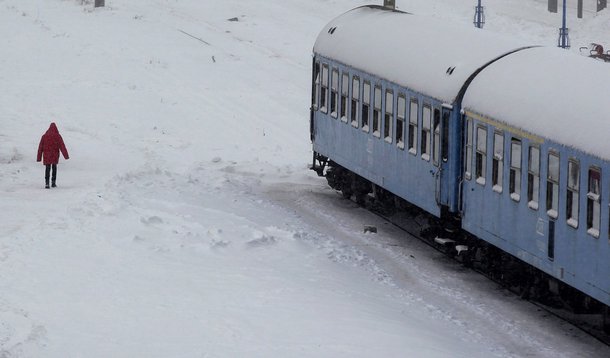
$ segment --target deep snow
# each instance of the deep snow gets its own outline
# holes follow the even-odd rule
[[[308,130],[311,50],[318,32],[331,18],[366,1],[280,0],[107,0],[105,8],[93,10],[89,0],[0,0],[0,357],[609,357],[609,348],[445,258],[334,193],[306,167],[311,158]],[[487,30],[554,45],[558,16],[545,13],[545,3],[522,0],[487,0]],[[52,120],[56,122],[72,158],[59,164],[58,189],[43,190],[43,167],[35,161],[38,140]],[[398,0],[401,9],[452,21],[472,21],[472,0]],[[572,44],[609,39],[608,12],[573,23]],[[378,235],[361,233],[363,223],[379,226]]]

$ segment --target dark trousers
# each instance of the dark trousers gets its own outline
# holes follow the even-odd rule
[[[57,170],[57,166],[56,164],[52,164],[50,165],[45,165],[45,181],[46,185],[49,185],[49,180],[52,170],[52,174],[51,179],[53,184],[55,184],[56,180]]]

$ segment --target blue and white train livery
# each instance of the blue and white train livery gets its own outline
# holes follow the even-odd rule
[[[360,201],[369,196],[403,200],[429,213],[445,224],[462,230],[452,243],[468,245],[470,254],[480,256],[482,251],[495,251],[522,271],[533,272],[524,289],[533,290],[542,286],[553,286],[571,302],[597,301],[596,305],[607,311],[610,301],[610,142],[605,137],[610,131],[610,71],[607,65],[560,49],[540,47],[522,43],[470,27],[465,27],[378,6],[371,5],[353,9],[332,20],[319,34],[314,47],[312,83],[311,133],[314,155],[313,169],[326,176],[331,186]],[[497,253],[486,260],[499,259]]]

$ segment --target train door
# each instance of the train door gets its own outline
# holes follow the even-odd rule
[[[448,205],[449,201],[450,186],[447,175],[449,172],[449,139],[450,119],[452,111],[450,107],[444,105],[441,110],[435,109],[435,149],[438,158],[435,162],[438,168],[436,176],[436,197],[438,205]]]
[[[411,172],[410,177],[413,178],[417,185],[417,189],[412,195],[415,204],[430,213],[436,216],[440,216],[439,196],[440,190],[440,161],[441,111],[439,107],[425,101],[419,110],[421,120],[419,129],[419,142],[409,139],[409,152],[423,159],[414,162],[414,168]],[[411,105],[412,112],[418,110],[417,102],[413,102]],[[414,130],[418,130],[416,126]]]
[[[435,199],[438,206],[441,202],[440,193],[441,195],[441,173],[442,171],[440,163],[441,132],[441,112],[438,108],[434,108],[433,113],[433,121],[432,126],[433,136],[432,161],[435,168],[433,168],[434,172],[435,182]]]

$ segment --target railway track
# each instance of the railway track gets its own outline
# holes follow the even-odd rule
[[[375,198],[370,194],[366,201],[358,203],[374,214],[390,223],[399,229],[415,237],[427,245],[451,258],[457,262],[464,264],[464,260],[456,252],[455,248],[447,246],[445,240],[437,236],[432,237],[429,235],[439,229],[430,223],[437,219],[415,207],[409,206],[408,210],[402,211],[396,211],[375,203]],[[606,345],[610,347],[610,335],[602,331],[602,314],[582,313],[576,313],[564,308],[553,307],[533,299],[523,298],[522,293],[518,288],[511,287],[491,273],[471,264],[465,264],[471,269],[501,286],[516,296],[526,300],[547,314],[558,318]]]

